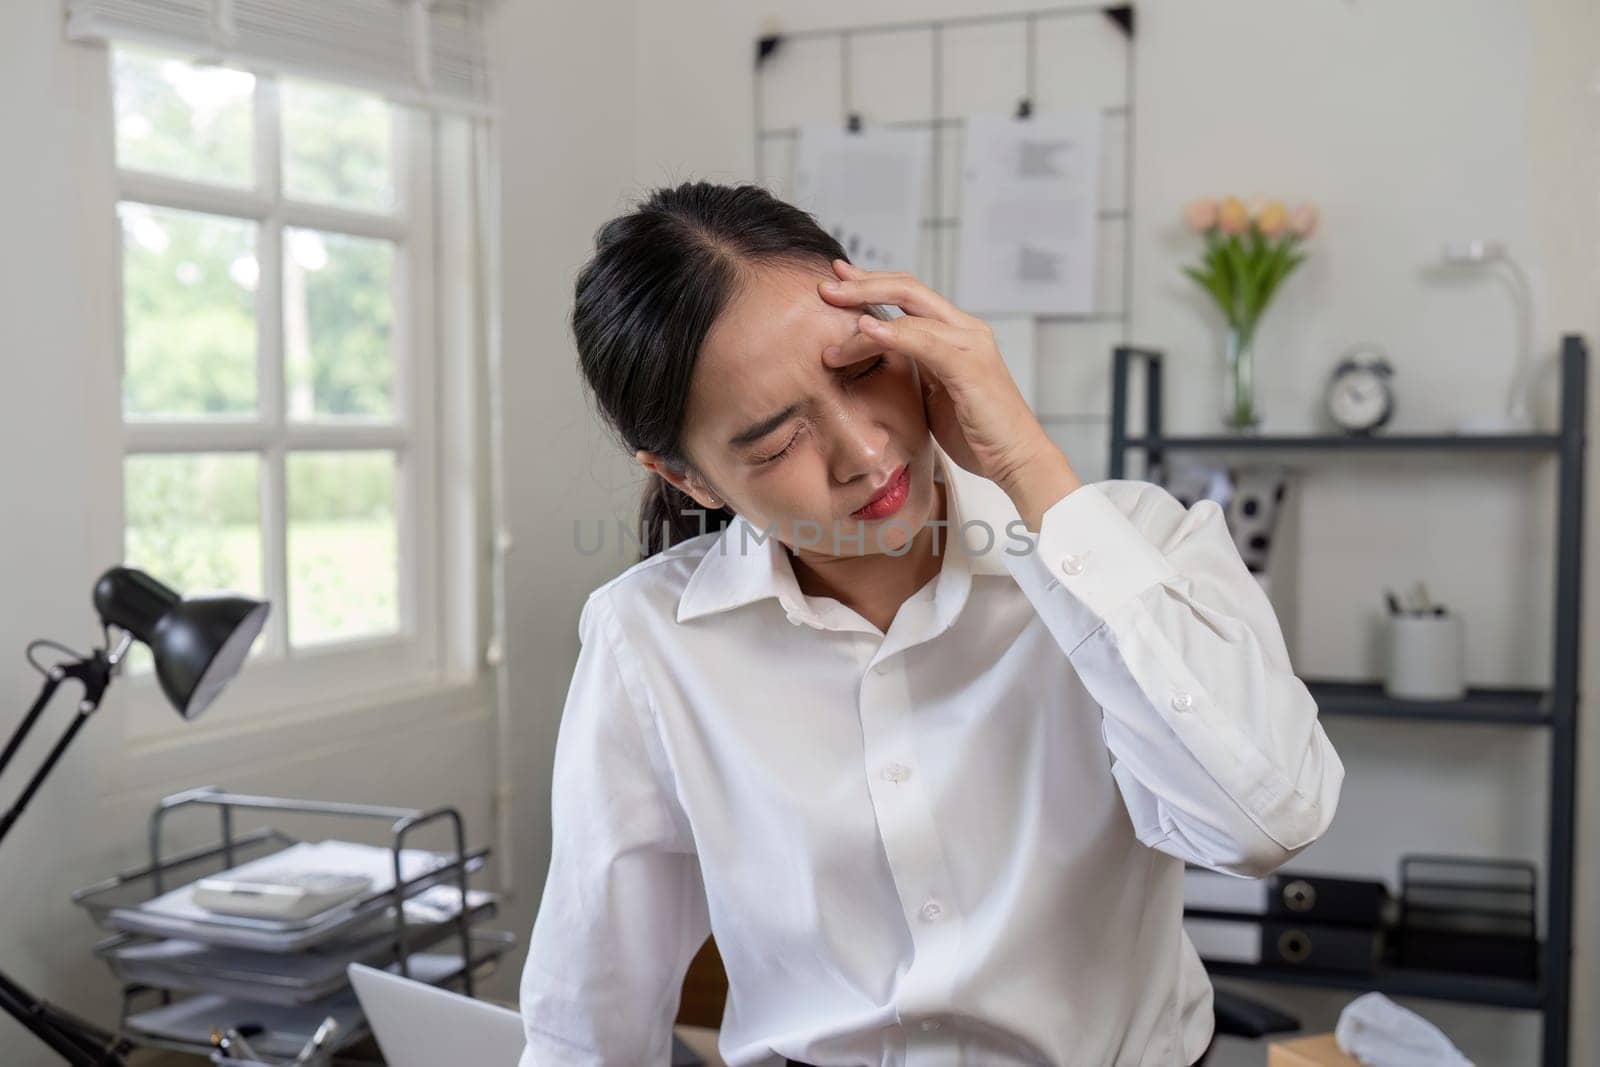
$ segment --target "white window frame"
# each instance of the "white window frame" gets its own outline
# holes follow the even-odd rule
[[[254,419],[176,421],[121,417],[115,499],[118,546],[125,535],[122,463],[131,455],[231,452],[260,456],[260,501],[264,594],[273,601],[262,651],[252,658],[204,721],[185,724],[173,713],[150,674],[128,676],[121,687],[128,702],[127,740],[154,743],[178,735],[199,740],[206,728],[228,730],[244,721],[290,714],[294,719],[409,697],[473,678],[475,665],[462,663],[460,635],[449,631],[453,622],[469,629],[476,606],[444,588],[443,579],[463,557],[460,535],[441,530],[439,473],[450,398],[442,395],[440,361],[443,344],[436,323],[438,201],[435,190],[437,117],[421,109],[391,106],[395,205],[390,215],[292,200],[283,195],[279,79],[273,72],[237,65],[254,74],[254,189],[225,187],[115,166],[115,199],[255,222],[259,279],[256,292],[258,410]],[[288,644],[285,461],[289,451],[308,450],[385,449],[395,452],[399,628],[394,634],[351,639],[295,649]],[[396,244],[391,345],[394,368],[394,420],[389,423],[296,423],[286,418],[283,370],[282,239],[285,226],[390,240]],[[121,415],[124,330],[122,320],[123,230],[115,224],[116,411]],[[452,576],[474,591],[479,584],[469,570]],[[106,49],[107,82],[115,90],[110,48]],[[471,537],[471,516],[460,530]],[[114,108],[109,129],[115,146]]]

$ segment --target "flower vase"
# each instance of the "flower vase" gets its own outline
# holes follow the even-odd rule
[[[1226,367],[1222,413],[1223,421],[1227,428],[1237,433],[1254,433],[1260,430],[1261,418],[1256,405],[1255,389],[1254,336],[1231,326],[1225,335],[1224,350]]]

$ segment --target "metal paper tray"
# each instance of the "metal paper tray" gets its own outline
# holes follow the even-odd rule
[[[397,958],[396,933],[391,923],[381,923],[355,937],[340,936],[313,950],[293,955],[212,946],[192,941],[120,934],[96,946],[95,953],[106,961],[113,974],[123,982],[161,990],[201,993],[209,992],[287,1006],[307,1004],[337,992],[348,985],[347,966],[354,961],[378,967]],[[408,922],[406,946],[411,952],[422,952],[461,932],[454,916],[442,921]],[[468,924],[491,918],[498,908],[492,898],[468,909]],[[392,908],[385,911],[384,917],[392,917]],[[476,930],[469,935],[479,940]]]
[[[190,997],[124,1018],[123,1034],[136,1045],[209,1056],[213,1049],[209,1036],[211,1028],[246,1027],[252,1034],[250,1041],[259,1054],[291,1061],[326,1017],[333,1016],[340,1025],[327,1050],[333,1054],[362,1040],[369,1032],[355,994],[348,990],[308,1005],[290,1008],[209,994]]]
[[[135,868],[73,893],[73,900],[88,911],[97,924],[113,931],[267,952],[296,953],[315,947],[363,923],[382,918],[394,899],[395,889],[376,890],[302,922],[289,923],[220,915],[206,921],[182,919],[141,910],[142,906],[165,892],[297,844],[297,840],[274,829],[266,828],[235,836],[230,844],[222,842],[181,853],[161,863]],[[401,895],[411,897],[457,874],[457,866],[445,853],[437,853],[447,862],[399,885]],[[467,874],[483,868],[486,847],[464,853]]]
[[[331,1055],[358,1042],[369,1034],[359,1003],[352,989],[301,1006],[283,1006],[250,999],[208,994],[192,996],[122,1018],[121,1033],[135,1044],[209,1056],[213,1050],[209,1036],[211,1028],[250,1027],[251,1043],[262,1056],[289,1064],[324,1018],[332,1014],[340,1026],[328,1050]],[[461,977],[465,969],[460,954],[414,953],[408,960],[413,978],[435,985],[445,985]],[[475,943],[471,965],[474,970],[493,962],[516,940],[509,932],[483,931],[481,935],[482,954]],[[397,963],[388,968],[398,972]]]

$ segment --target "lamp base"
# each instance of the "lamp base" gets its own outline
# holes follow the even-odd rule
[[[1460,420],[1456,426],[1456,433],[1464,435],[1480,435],[1517,434],[1533,432],[1534,427],[1528,418],[1501,413],[1469,416]]]
[[[17,1019],[20,1023],[74,1067],[126,1067],[125,1055],[132,1050],[132,1043],[32,995],[0,973],[0,1007]]]

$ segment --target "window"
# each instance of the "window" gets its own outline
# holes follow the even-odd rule
[[[268,626],[239,682],[255,705],[330,698],[438,676],[441,551],[435,476],[441,437],[434,271],[434,116],[356,89],[191,62],[173,55],[117,44],[111,51],[120,252],[123,533],[125,559],[185,593],[226,588],[267,597],[274,603]],[[149,661],[136,652],[128,671],[149,674]]]

